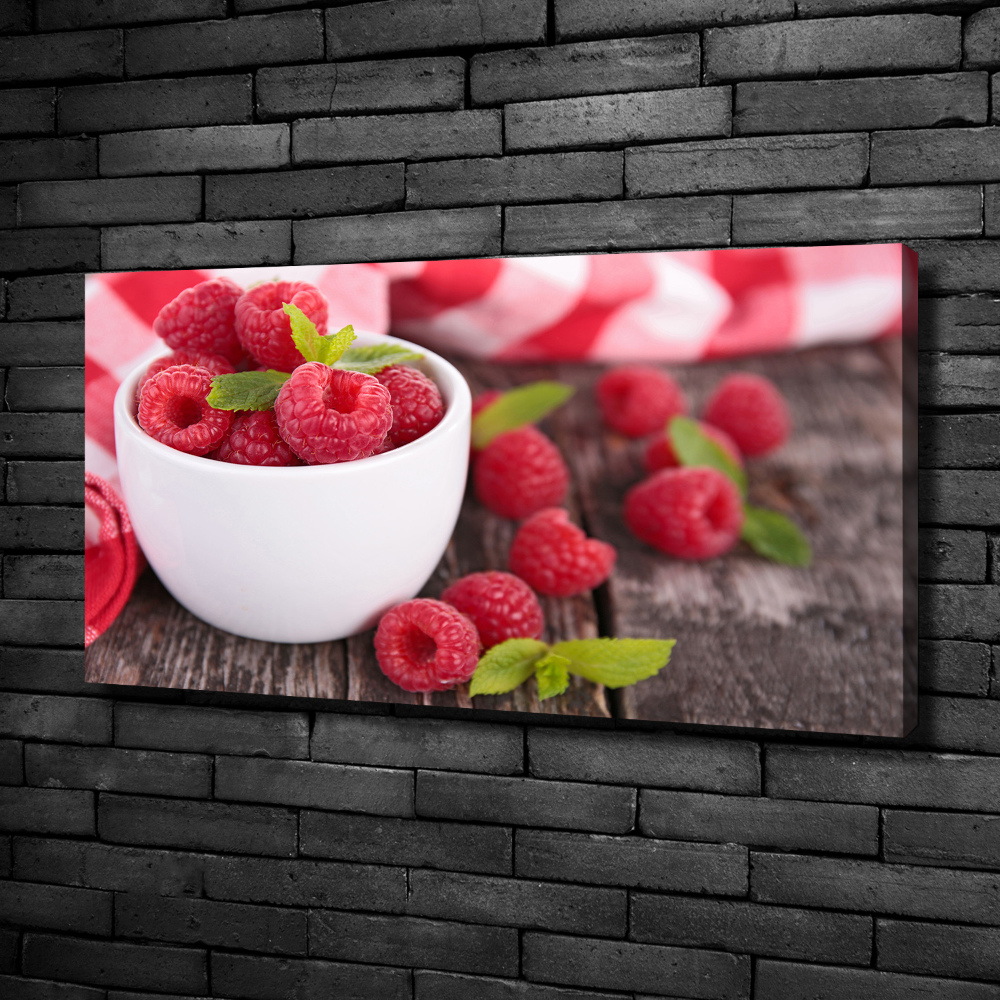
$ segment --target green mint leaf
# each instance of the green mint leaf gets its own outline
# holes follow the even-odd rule
[[[573,387],[561,383],[549,381],[539,381],[507,391],[499,398],[479,412],[472,421],[472,444],[477,449],[482,449],[501,434],[538,421],[568,400],[574,391]]]
[[[307,362],[320,361],[323,349],[323,338],[319,335],[315,325],[304,312],[292,303],[283,303],[283,310],[290,320],[292,339],[297,349]]]
[[[324,364],[331,365],[337,362],[355,339],[355,333],[352,325],[348,324],[336,333],[323,336],[321,340],[320,355],[318,359]]]
[[[226,410],[266,410],[272,408],[282,386],[290,377],[290,374],[276,371],[272,369],[264,372],[254,371],[220,375],[213,378],[211,390],[207,398],[209,405],[217,409]]]
[[[512,690],[528,679],[534,671],[536,662],[548,652],[548,646],[542,641],[526,638],[516,638],[507,640],[489,649],[480,659],[470,684],[470,695],[493,694],[502,694]]]
[[[736,484],[743,498],[747,494],[747,479],[745,471],[734,461],[720,445],[707,436],[696,421],[686,417],[676,416],[669,421],[667,435],[681,465],[686,466],[707,466],[720,471]]]
[[[347,348],[333,367],[371,374],[376,374],[389,366],[420,360],[423,355],[396,344],[385,343],[367,346]]]
[[[568,669],[570,662],[567,658],[553,653],[548,653],[535,663],[535,672],[538,689],[538,697],[540,701],[562,694],[567,688],[569,684],[569,676]]]
[[[774,511],[748,505],[745,508],[745,519],[741,536],[757,553],[780,563],[802,567],[810,565],[812,558],[811,546],[801,531],[788,517]]]
[[[610,688],[617,688],[632,684],[655,675],[669,660],[675,640],[612,638],[598,638],[583,640],[572,640],[558,643],[551,647],[551,653],[570,660],[569,671],[586,679]]]

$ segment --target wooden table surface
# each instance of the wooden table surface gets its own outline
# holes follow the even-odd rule
[[[667,557],[633,539],[620,517],[623,494],[642,478],[641,445],[604,430],[593,404],[592,385],[603,369],[592,365],[503,365],[458,361],[474,392],[551,377],[577,386],[575,397],[543,424],[572,468],[573,488],[567,506],[588,532],[617,546],[619,558],[612,578],[592,594],[569,599],[543,598],[547,641],[603,635],[677,638],[672,661],[656,677],[613,692],[575,677],[565,695],[538,703],[532,681],[506,696],[469,698],[466,685],[447,693],[407,694],[383,677],[374,658],[371,632],[342,641],[308,645],[273,644],[239,638],[202,623],[174,602],[150,570],[145,573],[120,618],[86,652],[86,678],[95,682],[738,726],[892,735],[904,733],[904,690],[911,701],[916,673],[903,667],[903,421],[913,413],[901,390],[899,344],[845,346],[674,369],[698,412],[715,384],[729,370],[751,370],[773,379],[787,399],[795,422],[792,437],[780,451],[749,464],[750,501],[789,514],[801,525],[813,545],[814,561],[808,569],[784,567],[757,556],[743,544],[718,559],[692,564]],[[422,593],[436,597],[453,579],[476,570],[503,569],[515,525],[486,511],[468,492],[451,545]]]

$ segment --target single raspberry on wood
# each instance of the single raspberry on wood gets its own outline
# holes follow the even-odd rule
[[[447,588],[441,595],[441,600],[453,606],[472,620],[478,631],[483,647],[487,649],[510,638],[539,638],[544,626],[543,612],[535,594],[525,582],[512,574],[499,571],[487,571],[466,575]]]
[[[191,365],[208,369],[213,375],[230,374],[234,373],[235,369],[228,359],[222,356],[195,351],[181,349],[152,362],[140,378],[136,388],[136,404],[137,408],[141,397],[141,392],[145,382],[154,375],[167,368],[182,365]]]
[[[229,430],[212,456],[217,460],[234,464],[277,467],[298,466],[303,464],[280,435],[273,410],[259,411],[244,411],[236,415]]]
[[[643,464],[647,473],[651,474],[664,468],[674,468],[680,465],[668,435],[664,432],[657,435],[648,442],[644,451]],[[699,421],[700,430],[709,438],[721,447],[738,466],[743,467],[743,459],[739,449],[730,436],[720,429]]]
[[[524,518],[545,507],[560,503],[565,497],[569,483],[569,472],[556,445],[532,425],[500,434],[480,452],[473,469],[473,480],[476,496],[487,508],[500,516],[516,520]]]
[[[392,608],[382,616],[374,638],[376,658],[383,673],[402,689],[413,692],[442,691],[470,679],[477,666],[481,640],[473,622],[450,604],[431,599],[414,599]]]
[[[151,437],[178,450],[195,455],[204,455],[216,448],[233,421],[233,412],[212,408],[206,401],[214,374],[207,369],[189,365],[181,365],[165,369],[148,380],[143,389],[138,411],[138,423]]]
[[[223,356],[235,366],[246,358],[237,336],[235,322],[235,307],[238,299],[244,294],[242,289],[228,278],[219,277],[202,282],[183,291],[161,309],[153,324],[153,331],[172,348]]]
[[[712,558],[731,549],[739,539],[744,519],[743,503],[736,485],[725,475],[708,466],[661,470],[629,491],[625,496],[624,513],[626,524],[636,537],[665,553],[685,559],[700,560]]]
[[[641,437],[664,428],[670,417],[685,414],[687,410],[687,400],[682,390],[671,377],[658,369],[646,366],[635,365],[615,368],[602,375],[595,387],[596,398],[604,421],[609,427],[628,437]]]
[[[312,322],[321,336],[326,334],[328,314],[327,300],[314,285],[298,281],[274,281],[260,284],[244,292],[235,306],[236,331],[242,346],[260,364],[281,371],[291,372],[305,360],[292,341],[290,317],[284,312],[283,303],[290,303],[298,307]]]
[[[392,412],[392,424],[387,437],[395,447],[402,446],[423,436],[440,422],[444,414],[444,404],[438,387],[431,379],[416,369],[408,366],[394,365],[382,370],[375,377],[389,390]]]
[[[559,508],[547,508],[536,513],[521,525],[513,541],[508,562],[510,570],[524,580],[539,593],[563,597],[591,590],[608,578],[614,565],[617,553],[613,546],[597,539],[588,538],[583,531],[570,521],[566,510]]]
[[[712,395],[705,409],[704,421],[728,433],[746,456],[758,456],[774,450],[785,442],[790,432],[791,422],[786,403],[777,388],[768,379],[749,373],[737,373],[724,378]]]
[[[327,464],[354,460],[372,455],[382,445],[393,420],[389,390],[370,374],[332,368],[317,361],[299,365],[282,386],[274,405],[274,412],[280,434],[297,456],[310,464]]]

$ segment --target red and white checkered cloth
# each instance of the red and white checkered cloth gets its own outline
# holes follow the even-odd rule
[[[86,283],[86,369],[85,466],[101,483],[88,484],[86,606],[87,644],[107,626],[124,602],[105,595],[129,595],[139,559],[105,557],[90,549],[132,539],[127,517],[115,492],[117,487],[112,404],[117,385],[138,363],[163,351],[151,328],[159,309],[182,290],[211,276],[227,275],[242,286],[279,276],[314,282],[329,299],[329,329],[348,324],[372,333],[393,333],[441,351],[506,361],[544,360],[647,361],[675,363],[895,335],[901,333],[904,270],[913,260],[899,244],[882,245],[720,250],[293,267],[126,273],[88,276]],[[118,566],[127,575],[110,587],[105,577]],[[108,529],[110,509],[121,519],[118,535]]]

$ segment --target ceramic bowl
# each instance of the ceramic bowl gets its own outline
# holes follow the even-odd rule
[[[249,638],[288,644],[342,639],[373,626],[385,610],[416,595],[433,572],[452,536],[463,497],[468,463],[472,394],[457,368],[426,349],[392,338],[358,336],[358,345],[389,340],[413,348],[425,356],[419,365],[439,386],[447,408],[442,421],[424,437],[391,452],[347,463],[286,468],[248,467],[192,456],[163,445],[141,430],[135,416],[134,396],[137,381],[149,363],[148,358],[121,383],[114,402],[115,437],[121,489],[139,545],[162,583],[181,605],[212,626]]]

